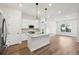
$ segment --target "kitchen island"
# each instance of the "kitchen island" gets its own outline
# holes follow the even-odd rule
[[[30,50],[32,52],[36,50],[49,44],[49,40],[50,36],[49,34],[29,34],[28,37],[28,47]]]

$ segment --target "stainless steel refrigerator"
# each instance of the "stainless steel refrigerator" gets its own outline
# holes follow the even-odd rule
[[[7,33],[6,21],[1,12],[0,14],[0,54],[3,54],[5,49],[6,49],[6,45]]]

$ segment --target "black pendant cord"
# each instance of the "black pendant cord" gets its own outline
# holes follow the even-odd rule
[[[38,9],[38,3],[36,3],[36,19],[38,19],[38,11],[37,13]]]

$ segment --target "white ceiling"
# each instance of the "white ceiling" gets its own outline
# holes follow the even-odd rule
[[[49,20],[50,18],[54,19],[62,17],[65,18],[63,17],[68,16],[75,13],[79,10],[79,4],[77,3],[52,3],[52,6],[50,7],[47,5],[50,3],[39,3],[39,8],[38,6],[39,10],[39,16],[42,18],[44,15],[44,9],[47,8],[48,8],[47,13]],[[17,9],[22,10],[22,14],[23,13],[22,15],[26,16],[25,15],[27,16],[34,17],[36,16],[36,7],[35,3],[21,3],[24,5],[21,7],[20,8],[18,3],[5,3],[0,5],[6,5]],[[62,11],[61,12],[61,13],[58,12]]]

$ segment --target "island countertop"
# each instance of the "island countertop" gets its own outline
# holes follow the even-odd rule
[[[40,34],[26,34],[29,36],[33,38],[33,37],[37,37],[49,35],[51,34],[42,34],[38,33]]]

